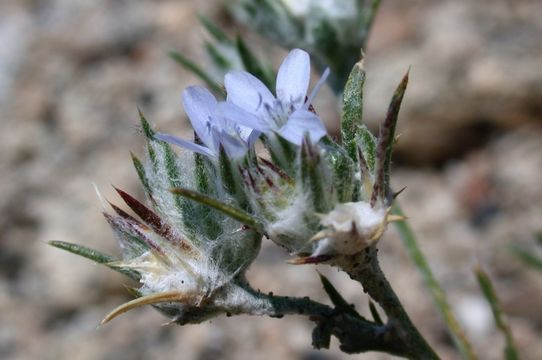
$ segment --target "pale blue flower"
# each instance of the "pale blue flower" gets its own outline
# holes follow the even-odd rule
[[[221,115],[217,110],[218,103],[215,97],[205,88],[198,86],[191,86],[184,91],[182,97],[185,110],[196,134],[203,145],[198,144],[170,135],[160,133],[156,135],[157,139],[176,145],[207,156],[213,158],[218,157],[221,144],[230,158],[239,158],[245,155],[249,147],[253,145],[258,135],[256,131],[228,120]]]
[[[326,70],[308,98],[307,94],[310,78],[310,61],[308,53],[300,49],[294,49],[288,55],[280,66],[276,81],[276,98],[261,81],[249,73],[242,71],[232,71],[225,75],[225,86],[227,94],[227,102],[218,104],[218,111],[226,118],[239,124],[264,133],[276,132],[289,141],[299,146],[302,142],[306,133],[314,144],[321,139],[327,133],[324,125],[317,115],[308,109],[319,89],[323,85],[330,71]]]

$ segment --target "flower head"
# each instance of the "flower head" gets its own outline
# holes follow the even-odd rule
[[[218,105],[221,115],[234,122],[266,134],[271,133],[277,133],[289,141],[297,145],[301,144],[306,133],[314,144],[327,134],[325,127],[317,115],[309,109],[310,105],[319,89],[325,81],[329,73],[327,69],[311,94],[307,98],[310,76],[310,62],[308,53],[299,49],[295,49],[290,52],[281,65],[278,72],[276,83],[276,96],[258,79],[249,73],[242,71],[230,71],[225,78],[225,86],[227,93],[227,101]]]
[[[156,137],[161,140],[186,148],[190,150],[214,158],[218,157],[221,145],[228,155],[233,158],[239,158],[245,155],[246,151],[253,143],[257,137],[257,132],[242,125],[237,124],[222,116],[217,110],[218,103],[215,97],[205,88],[198,86],[193,86],[186,89],[183,93],[183,105],[196,134],[201,142],[202,145],[167,134],[157,134]]]

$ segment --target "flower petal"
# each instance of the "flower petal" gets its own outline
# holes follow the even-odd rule
[[[225,86],[227,94],[227,100],[232,103],[251,113],[256,114],[264,110],[262,104],[272,104],[274,100],[274,96],[261,81],[249,73],[242,71],[229,71],[225,77]]]
[[[246,143],[238,137],[235,137],[223,131],[220,134],[221,142],[227,155],[231,158],[236,159],[242,158],[246,153],[248,149]]]
[[[154,136],[159,140],[178,146],[188,149],[188,150],[202,154],[212,158],[217,156],[214,152],[208,148],[180,138],[168,134],[158,133]]]
[[[240,125],[263,132],[269,131],[270,127],[269,125],[262,117],[258,116],[235,104],[230,102],[222,102],[217,105],[217,113],[221,116],[228,120]]]
[[[217,105],[217,99],[206,88],[198,86],[190,86],[183,93],[183,102],[185,110],[197,135],[204,144],[210,147],[212,140],[209,125],[209,123]]]
[[[312,112],[302,109],[293,112],[290,116],[287,122],[278,132],[282,137],[297,145],[301,145],[305,133],[309,133],[310,139],[313,144],[319,141],[324,136],[327,134],[326,128],[318,117]]]
[[[293,104],[294,108],[297,109],[304,103],[308,88],[310,79],[310,58],[308,53],[300,49],[293,49],[284,60],[280,67],[277,75],[276,86],[277,98],[283,102]]]

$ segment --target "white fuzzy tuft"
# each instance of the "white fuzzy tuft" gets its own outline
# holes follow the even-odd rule
[[[307,245],[307,240],[311,235],[310,230],[306,221],[307,213],[313,211],[309,200],[309,195],[298,192],[291,200],[289,204],[285,208],[278,210],[275,214],[275,220],[267,226],[267,230],[269,237],[275,241],[280,243],[293,253],[300,251]]]
[[[313,255],[332,255],[336,254],[345,255],[352,255],[357,253],[379,240],[385,229],[387,224],[387,211],[383,208],[372,208],[368,202],[358,202],[354,203],[350,202],[337,205],[332,211],[327,214],[321,216],[320,224],[324,227],[324,230],[315,235],[314,239],[319,241],[316,249]]]

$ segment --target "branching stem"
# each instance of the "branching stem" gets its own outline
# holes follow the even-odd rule
[[[373,246],[361,253],[351,257],[345,257],[338,261],[338,265],[343,271],[347,272],[352,279],[359,282],[363,287],[365,292],[382,307],[388,318],[387,326],[394,329],[393,333],[396,335],[396,340],[401,344],[402,356],[419,359],[438,359],[438,356],[419,332],[404,309],[400,301],[386,278],[379,265],[377,255],[377,249]]]

